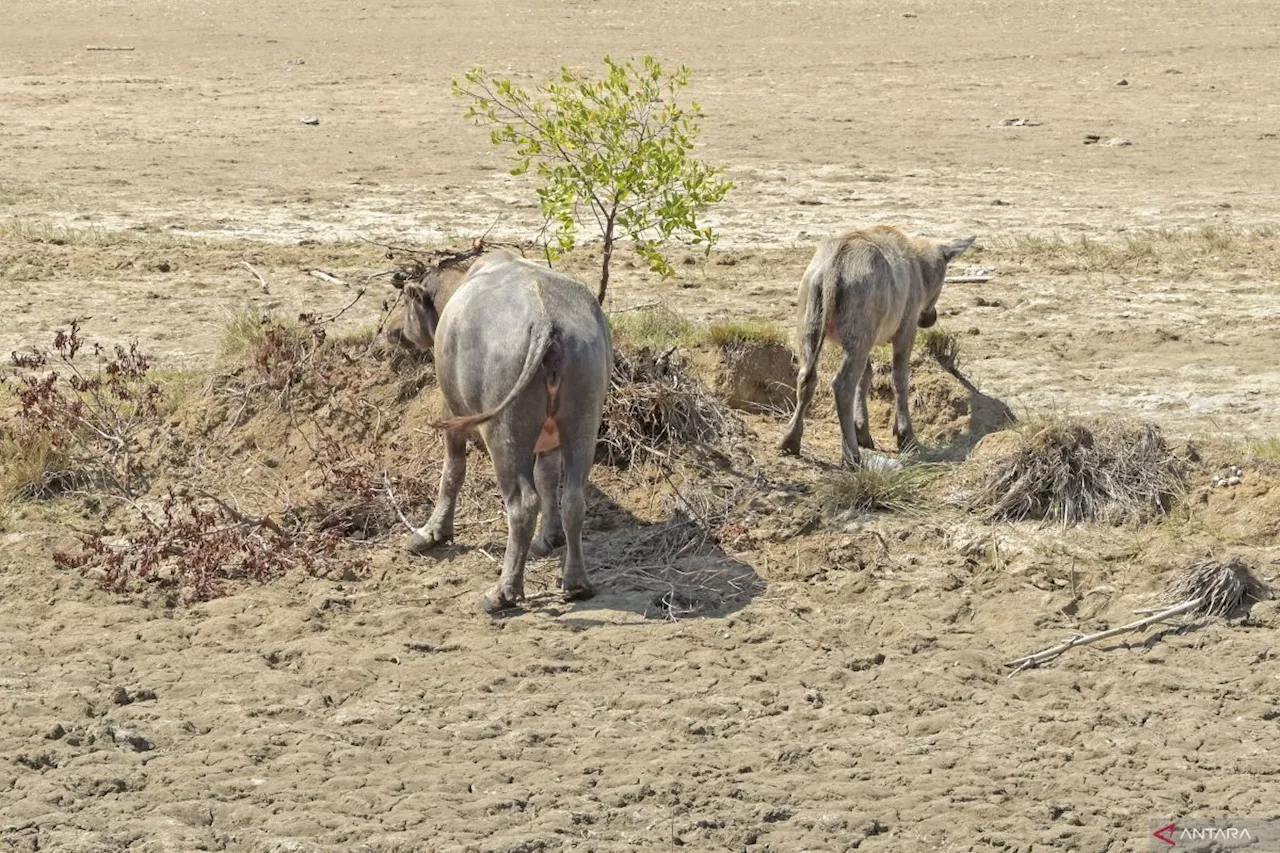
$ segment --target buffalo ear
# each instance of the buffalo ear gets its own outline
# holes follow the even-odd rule
[[[418,318],[430,337],[434,340],[440,316],[434,301],[434,288],[424,286],[420,284],[407,284],[404,289],[404,294],[409,303],[408,310],[417,312]]]
[[[439,313],[436,308],[433,300],[425,297],[421,304],[423,313],[423,317],[428,333],[434,342],[439,321]]]
[[[959,256],[971,246],[976,240],[976,236],[970,236],[953,241],[941,243],[940,247],[945,259],[949,263]]]

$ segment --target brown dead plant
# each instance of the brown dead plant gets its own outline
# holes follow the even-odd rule
[[[148,357],[134,343],[109,349],[97,343],[88,346],[79,320],[74,320],[54,334],[51,351],[42,349],[10,355],[14,374],[2,380],[17,402],[16,410],[0,421],[0,489],[8,498],[47,497],[72,488],[101,488],[126,497],[144,489],[147,472],[140,458],[163,419],[166,402],[164,389],[153,378]],[[85,359],[86,346],[93,357]]]
[[[214,496],[169,490],[155,510],[137,507],[142,525],[141,533],[113,540],[104,531],[81,535],[78,551],[55,551],[54,564],[94,577],[103,588],[117,592],[139,591],[149,584],[177,593],[185,603],[205,601],[227,594],[228,583],[249,582],[265,583],[293,569],[315,576],[340,575],[349,576],[362,570],[366,560],[362,554],[338,551],[342,539],[335,534],[285,528],[270,518],[248,516]]]
[[[989,520],[1013,521],[1039,519],[1069,525],[1094,521],[1119,523],[1166,515],[1183,492],[1187,470],[1186,463],[1173,454],[1156,426],[1149,424],[1136,425],[1115,421],[1088,425],[1078,422],[1056,422],[1021,429],[1015,449],[988,464],[977,486],[962,500],[969,508],[983,511]]]
[[[741,426],[726,406],[695,377],[688,362],[673,347],[655,355],[648,347],[630,351],[615,348],[612,387],[604,408],[596,460],[615,467],[626,468],[646,460],[669,459],[673,453],[690,446],[699,445],[716,449],[741,431]]]

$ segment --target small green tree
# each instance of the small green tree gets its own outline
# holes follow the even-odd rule
[[[595,221],[604,243],[598,299],[604,303],[615,241],[622,235],[633,240],[640,255],[663,277],[674,273],[662,247],[673,238],[705,246],[708,252],[716,237],[711,228],[699,225],[698,214],[723,198],[733,185],[718,168],[690,156],[699,130],[700,108],[694,102],[686,109],[677,104],[676,95],[690,80],[686,66],[666,76],[657,61],[646,55],[638,68],[633,62],[619,63],[605,56],[607,74],[598,81],[563,67],[559,75],[530,92],[512,82],[477,68],[452,83],[454,95],[471,100],[465,116],[492,128],[493,145],[515,147],[513,175],[534,171],[542,179],[537,191],[543,222],[549,259],[574,247],[578,225]]]

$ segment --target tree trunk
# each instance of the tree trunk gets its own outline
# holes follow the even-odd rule
[[[601,277],[597,295],[598,301],[602,306],[606,296],[610,275],[610,265],[613,248],[613,239],[615,211],[609,214],[606,220],[604,235],[604,242],[602,254],[602,262]]]

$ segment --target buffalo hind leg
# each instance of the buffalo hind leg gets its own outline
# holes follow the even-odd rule
[[[561,508],[566,545],[562,569],[562,590],[568,600],[584,600],[592,597],[595,592],[587,573],[582,550],[582,531],[585,514],[585,492],[589,474],[595,451],[595,438],[597,429],[593,428],[563,444],[562,451],[564,458],[564,489]]]
[[[420,555],[440,544],[452,541],[454,534],[454,519],[458,495],[465,480],[468,437],[466,433],[454,433],[446,432],[444,436],[445,458],[435,507],[427,523],[410,534],[404,546],[409,552]]]
[[[871,434],[869,423],[868,400],[872,380],[873,372],[869,358],[856,391],[854,421],[857,444],[862,448],[874,450],[875,444]]]
[[[530,556],[536,558],[546,557],[559,547],[565,544],[565,534],[561,518],[560,501],[562,462],[561,450],[557,448],[539,454],[535,463],[534,476],[541,506],[541,518],[540,531],[530,547]]]
[[[855,398],[869,359],[869,353],[860,348],[857,352],[847,350],[837,373],[831,383],[841,431],[842,451],[842,460],[845,467],[857,469],[861,464],[861,458],[855,412]]]
[[[508,539],[499,581],[481,599],[481,609],[492,614],[515,607],[524,597],[524,571],[537,524],[540,503],[535,476],[535,444],[545,415],[534,418],[514,407],[502,413],[499,421],[493,422],[485,436],[497,480],[505,505],[508,523]]]
[[[800,355],[801,368],[797,376],[797,396],[796,407],[779,445],[780,452],[792,455],[800,455],[804,425],[804,419],[811,403],[817,386],[817,356],[822,346],[822,333],[819,329],[817,333],[806,334]]]
[[[509,532],[500,578],[495,586],[482,597],[481,606],[486,612],[495,613],[515,607],[524,599],[524,570],[537,521],[539,501],[533,475],[532,459],[518,471],[499,472],[499,481],[506,507]]]
[[[910,418],[909,381],[910,357],[915,337],[915,330],[913,326],[907,333],[895,336],[893,340],[893,359],[892,376],[895,395],[895,411],[894,432],[899,452],[903,452],[913,448],[917,444]]]

